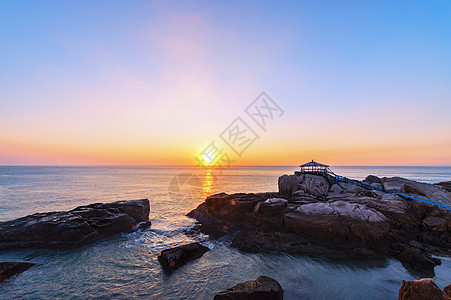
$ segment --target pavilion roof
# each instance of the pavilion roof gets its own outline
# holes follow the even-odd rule
[[[312,160],[311,162],[306,163],[302,165],[299,166],[302,167],[308,167],[312,166],[323,167],[329,167],[329,166],[324,164],[318,163]]]

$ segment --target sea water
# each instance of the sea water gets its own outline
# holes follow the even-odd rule
[[[67,250],[27,249],[0,252],[0,261],[28,261],[38,265],[0,285],[0,299],[128,299],[132,298],[155,299],[210,299],[219,291],[224,290],[238,283],[266,275],[279,281],[285,291],[285,299],[396,299],[402,280],[411,280],[430,275],[407,269],[395,259],[333,261],[321,258],[284,254],[249,254],[230,247],[228,239],[212,240],[206,235],[193,236],[184,234],[194,223],[186,214],[203,202],[206,196],[223,191],[228,193],[277,191],[277,180],[280,175],[293,173],[297,167],[235,167],[218,172],[206,172],[202,169],[187,167],[109,166],[69,167],[50,166],[46,167],[6,167],[0,167],[0,221],[6,221],[33,213],[66,210],[91,203],[146,198],[150,199],[152,227],[146,230],[127,234],[120,234],[80,248]],[[369,174],[380,176],[398,176],[431,183],[451,180],[451,167],[333,167],[335,173],[360,180]],[[157,259],[159,252],[164,249],[194,241],[200,241],[211,249],[204,256],[169,275],[163,273]],[[444,257],[442,265],[436,267],[434,279],[440,289],[451,283],[451,259]]]

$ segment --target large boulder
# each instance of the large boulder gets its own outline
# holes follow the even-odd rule
[[[439,288],[431,278],[422,278],[424,279],[409,281],[402,281],[402,285],[399,291],[398,299],[401,300],[450,300],[451,298],[443,291]]]
[[[199,258],[203,256],[203,254],[210,250],[209,248],[197,243],[188,244],[172,248],[161,251],[160,256],[159,254],[158,259],[162,267],[165,272],[170,273],[186,264],[191,261]]]
[[[390,225],[386,221],[386,217],[378,211],[361,204],[339,200],[337,201],[320,202],[301,205],[295,210],[284,215],[284,221],[287,232],[304,235],[320,241],[329,242],[333,242],[338,244],[359,245],[378,245],[380,240],[385,236],[390,229]]]
[[[241,299],[246,300],[279,300],[283,299],[283,294],[284,292],[280,284],[275,280],[271,278],[265,276],[261,276],[254,280],[248,281],[237,285],[230,288],[225,291],[222,291],[215,295],[213,299],[216,300],[229,300],[233,299],[237,300]]]
[[[330,185],[328,181],[325,177],[319,175],[307,174],[302,174],[300,177],[300,182],[299,187],[307,193],[311,195],[316,197],[327,196],[328,193],[330,188]]]
[[[137,229],[137,223],[148,221],[150,207],[147,198],[142,200],[122,201],[110,203],[98,203],[85,206],[81,206],[69,211],[61,212],[38,213],[7,222],[0,222],[0,249],[24,248],[29,247],[60,248],[76,247],[122,232],[130,232]]]
[[[279,193],[282,194],[287,194],[291,195],[293,192],[298,190],[299,188],[299,181],[297,176],[293,175],[283,175],[279,177],[278,181],[278,185]]]
[[[24,262],[0,262],[0,284],[7,279],[15,275],[23,272],[36,264]]]

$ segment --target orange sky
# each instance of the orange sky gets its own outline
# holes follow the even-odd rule
[[[107,7],[94,3],[88,15],[83,7],[73,7],[69,16],[61,6],[43,10],[38,6],[26,9],[13,5],[4,11],[0,35],[5,42],[0,53],[0,165],[196,165],[195,158],[213,141],[232,156],[235,165],[297,165],[313,159],[331,165],[451,165],[451,90],[449,21],[439,8],[429,16],[421,7],[394,5],[391,11],[376,5],[370,10],[352,11],[342,5],[292,4],[285,8],[247,3],[216,4],[208,7],[195,3],[172,5],[163,1],[146,5],[137,1],[125,9],[120,2]],[[236,117],[241,117],[260,137],[239,157],[218,137]],[[284,111],[283,115],[268,121],[267,132],[260,129],[243,111],[264,90]],[[399,26],[399,12],[404,26]],[[422,22],[416,22],[421,14]],[[71,26],[56,26],[63,23]]]

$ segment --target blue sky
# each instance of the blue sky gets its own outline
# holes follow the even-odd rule
[[[0,1],[0,146],[0,164],[187,164],[237,116],[262,91],[266,91],[286,112],[240,160],[240,164],[293,164],[314,158],[330,164],[403,165],[451,165],[451,1],[326,1],[304,2],[230,1],[224,2],[182,1]]]

